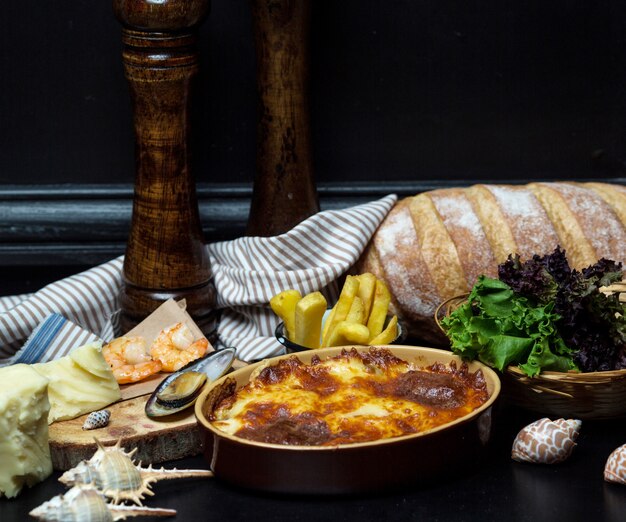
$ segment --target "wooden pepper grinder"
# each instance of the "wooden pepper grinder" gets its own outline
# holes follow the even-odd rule
[[[198,56],[195,48],[197,28],[208,14],[210,1],[204,0],[113,0],[114,13],[122,24],[123,60],[126,77],[129,83],[134,116],[136,172],[132,219],[124,264],[124,284],[120,296],[122,314],[120,330],[124,331],[144,318],[168,298],[186,299],[188,311],[206,333],[214,329],[215,292],[210,264],[202,234],[194,181],[190,169],[190,118],[192,85],[198,70]]]
[[[247,229],[247,235],[270,236],[285,232],[320,209],[313,174],[310,142],[308,86],[310,15],[311,8],[309,0],[251,0],[254,27],[257,62],[257,86],[259,97],[259,117],[257,131],[257,168]]]

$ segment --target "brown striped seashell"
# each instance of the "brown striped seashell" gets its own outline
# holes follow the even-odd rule
[[[626,485],[626,444],[623,444],[611,453],[607,460],[604,471],[604,478],[606,481]]]
[[[524,427],[517,435],[513,444],[511,456],[515,461],[545,464],[552,464],[565,461],[571,454],[576,445],[576,441],[582,424],[581,420],[569,419],[559,419],[552,421],[547,418],[542,418]]]

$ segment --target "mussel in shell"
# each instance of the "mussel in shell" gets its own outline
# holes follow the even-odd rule
[[[145,409],[147,417],[160,417],[174,414],[191,406],[200,394],[206,382],[210,382],[219,378],[230,368],[235,357],[236,350],[232,348],[227,348],[210,353],[203,358],[195,361],[165,378],[159,385],[147,401]]]

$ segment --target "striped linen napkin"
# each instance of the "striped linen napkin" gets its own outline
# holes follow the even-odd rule
[[[332,303],[337,297],[337,278],[347,271],[357,260],[375,231],[397,200],[393,194],[379,200],[347,209],[318,212],[283,235],[268,238],[244,237],[234,240],[207,245],[217,293],[217,305],[222,312],[217,332],[222,343],[238,348],[237,356],[246,362],[282,353],[283,347],[274,338],[274,330],[279,320],[267,305],[271,297],[284,289],[295,288],[303,294],[320,289]],[[44,362],[66,355],[72,348],[99,339],[110,341],[114,335],[114,324],[118,307],[117,298],[122,282],[123,255],[95,268],[53,283],[32,294],[0,298],[0,364]]]

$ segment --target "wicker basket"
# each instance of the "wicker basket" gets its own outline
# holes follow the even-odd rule
[[[533,378],[529,377],[516,366],[509,365],[501,375],[503,384],[503,396],[511,403],[522,408],[537,412],[545,415],[583,419],[607,419],[626,416],[626,369],[613,371],[583,373],[573,372],[556,372],[546,371]],[[445,300],[435,311],[435,320],[442,331],[441,319],[467,301],[468,293]],[[620,301],[626,302],[626,281],[601,290],[607,293],[620,292]]]

